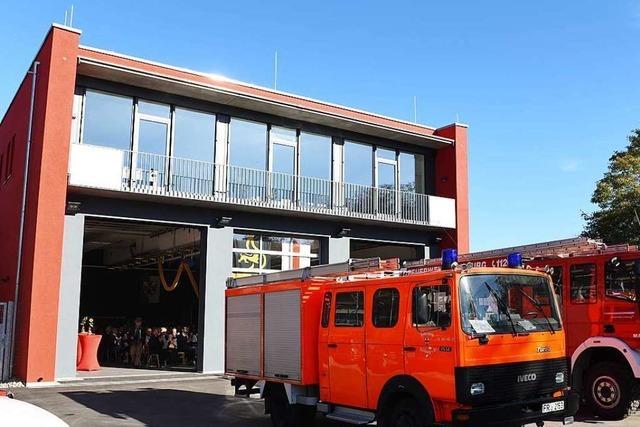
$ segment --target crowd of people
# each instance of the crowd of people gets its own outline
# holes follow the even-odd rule
[[[196,361],[197,335],[196,331],[187,326],[170,328],[164,327],[145,327],[141,318],[136,318],[131,325],[118,327],[105,326],[99,352],[101,364],[127,365],[138,368],[143,367],[151,367],[166,368],[167,366],[194,365]]]

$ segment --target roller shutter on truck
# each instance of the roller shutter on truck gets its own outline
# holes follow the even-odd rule
[[[226,306],[226,372],[258,376],[261,375],[260,351],[261,347],[261,294],[251,294],[227,297]]]
[[[301,344],[300,339],[301,335],[300,306],[301,302],[300,290],[284,291],[265,293],[264,298],[265,321],[264,326],[264,361],[265,377],[276,378],[286,380],[301,380]]]

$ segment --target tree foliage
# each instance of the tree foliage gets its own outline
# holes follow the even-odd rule
[[[628,136],[629,144],[625,150],[617,151],[610,157],[608,170],[598,182],[590,201],[597,205],[598,209],[592,213],[582,213],[586,223],[583,235],[594,238],[599,238],[608,244],[625,243],[640,244],[640,129],[636,129]]]

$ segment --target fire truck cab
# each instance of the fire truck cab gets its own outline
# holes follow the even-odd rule
[[[414,274],[389,268],[389,264],[376,259],[352,261],[344,265],[312,267],[303,270],[231,280],[227,292],[227,327],[226,374],[232,376],[237,393],[247,395],[259,391],[275,426],[310,425],[318,410],[329,418],[355,424],[365,424],[375,421],[381,426],[426,426],[434,424],[471,425],[521,425],[559,416],[569,423],[578,406],[577,396],[568,392],[569,364],[565,351],[565,340],[560,313],[548,275],[537,271],[511,268],[454,268],[435,272]]]
[[[620,419],[637,410],[640,405],[640,249],[631,245],[606,245],[596,240],[581,237],[467,254],[460,257],[461,263],[467,263],[471,266],[502,266],[508,264],[507,255],[516,251],[522,255],[527,266],[547,270],[552,277],[565,326],[567,353],[571,357],[572,371],[572,388],[580,394],[584,403],[604,419]],[[440,260],[429,260],[410,264],[408,268],[413,271],[439,270]]]

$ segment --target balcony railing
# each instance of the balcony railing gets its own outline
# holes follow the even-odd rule
[[[118,150],[97,146],[73,144],[70,165],[70,185],[90,187],[233,204],[348,217],[455,228],[455,201],[451,199],[391,189],[373,187],[227,165],[218,164],[147,153]]]

